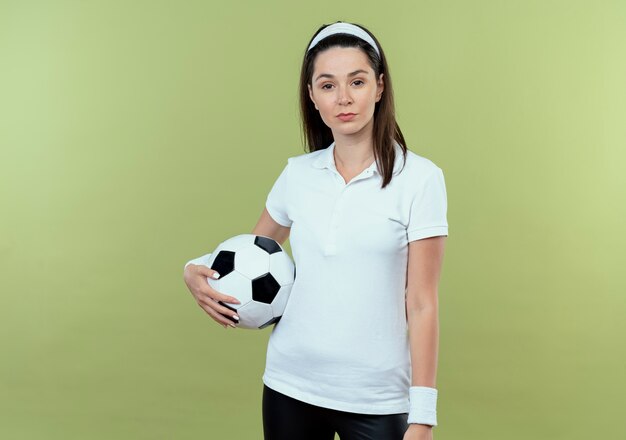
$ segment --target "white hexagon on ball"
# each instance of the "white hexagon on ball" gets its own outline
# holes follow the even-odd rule
[[[223,294],[235,297],[242,304],[225,303],[230,307],[236,310],[242,307],[252,300],[252,287],[249,279],[235,270],[224,277],[217,280],[219,284],[217,290]],[[238,292],[235,294],[232,292]]]
[[[269,256],[269,271],[276,280],[281,286],[285,286],[294,282],[294,265],[289,256],[286,252],[277,252],[279,253],[274,253]]]
[[[265,250],[253,244],[244,247],[235,253],[235,270],[252,280],[269,272],[269,255]]]
[[[271,305],[254,301],[250,301],[238,310],[241,321],[237,326],[242,328],[255,329],[260,329],[270,324],[275,319]]]
[[[286,286],[282,286],[280,290],[271,304],[272,310],[275,315],[281,315],[285,308],[291,292],[292,284]]]
[[[246,247],[254,244],[254,236],[251,234],[241,234],[230,239],[223,243],[227,243],[228,249],[236,252]]]

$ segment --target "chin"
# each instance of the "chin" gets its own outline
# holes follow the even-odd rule
[[[344,136],[356,135],[362,132],[365,127],[362,126],[358,127],[347,127],[345,126],[335,130],[332,130],[333,133]]]

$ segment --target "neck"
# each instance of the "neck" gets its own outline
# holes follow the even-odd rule
[[[335,143],[334,156],[336,166],[346,169],[359,169],[372,163],[374,159],[373,149],[370,143],[355,143],[355,144],[339,146]]]
[[[334,152],[335,163],[343,168],[350,169],[360,168],[371,164],[374,159],[372,132],[367,135],[359,134],[355,136],[334,136],[335,145]]]

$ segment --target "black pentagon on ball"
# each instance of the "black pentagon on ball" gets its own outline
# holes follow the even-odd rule
[[[272,324],[275,324],[279,322],[282,316],[278,316],[280,317],[275,317],[271,319],[267,322],[258,327],[260,328],[258,329],[263,329],[267,327]]]
[[[273,301],[280,289],[280,285],[271,274],[267,273],[266,274],[253,280],[252,281],[252,297],[254,301],[269,304]]]
[[[218,272],[221,278],[232,272],[234,269],[235,252],[229,251],[220,251],[211,266],[211,269]]]
[[[256,236],[254,244],[264,250],[270,255],[274,253],[281,252],[282,250],[278,243],[274,240],[268,237],[260,236]]]

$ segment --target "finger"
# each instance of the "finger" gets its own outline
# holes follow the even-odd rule
[[[236,309],[221,301],[217,301],[221,306],[227,310],[227,311],[223,313],[227,318],[232,320],[235,323],[239,323],[240,319],[240,318]]]
[[[240,319],[235,308],[230,307],[226,304],[222,302],[212,298],[208,295],[204,297],[200,297],[199,301],[201,301],[206,305],[221,315],[227,318],[234,323],[238,323]]]
[[[242,303],[236,298],[232,296],[223,294],[223,293],[216,290],[211,286],[207,285],[201,289],[203,293],[216,301],[220,301],[225,303],[238,304]]]
[[[218,292],[214,290],[215,294],[210,296],[213,298],[213,299],[221,303],[225,303],[223,305],[229,308],[228,304],[241,304],[241,303],[237,298]],[[234,312],[235,311],[237,310],[233,308]]]
[[[215,321],[219,324],[225,327],[227,327],[229,324],[221,315],[216,312],[210,307],[203,303],[199,302],[198,304],[200,308],[202,308],[205,312],[207,314]]]
[[[231,322],[222,315],[217,312],[209,306],[199,301],[198,305],[215,321],[226,328],[229,326],[236,328],[233,322]]]
[[[206,266],[199,266],[197,272],[198,274],[215,279],[219,279],[220,275],[218,272]]]

